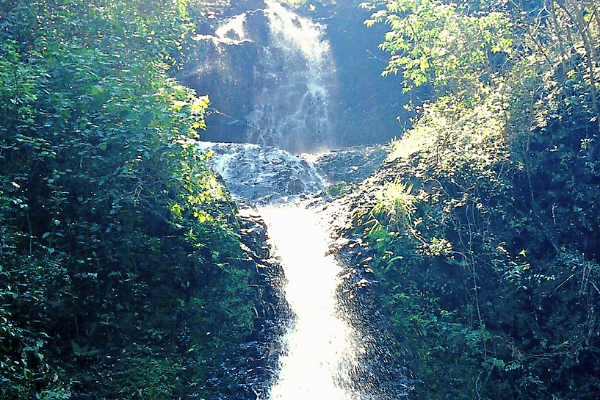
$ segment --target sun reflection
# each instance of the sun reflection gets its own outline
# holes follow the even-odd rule
[[[282,263],[288,283],[284,293],[296,317],[282,340],[287,352],[280,358],[280,371],[276,382],[271,391],[270,400],[282,399],[287,400],[303,399],[354,400],[360,397],[343,388],[350,378],[349,373],[357,362],[357,345],[353,339],[354,333],[350,326],[336,315],[336,288],[339,282],[338,273],[342,270],[332,255],[327,255],[329,238],[327,228],[322,224],[320,215],[314,211],[295,205],[288,205],[284,207],[273,207],[263,208],[260,212],[269,227],[269,236],[274,249],[274,254]]]

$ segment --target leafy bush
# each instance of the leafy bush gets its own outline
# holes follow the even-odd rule
[[[185,355],[217,360],[220,348],[248,336],[254,323],[249,285],[253,271],[239,270],[235,262],[241,253],[233,203],[202,156],[195,152],[195,142],[203,128],[207,97],[199,96],[170,77],[191,30],[184,2],[117,2],[110,0],[93,3],[77,0],[14,1],[0,6],[0,251],[0,398],[68,398],[97,393],[97,398],[132,398],[136,393],[153,398],[168,398],[190,382],[141,381],[134,389],[135,370],[143,364],[158,374],[171,377]],[[197,362],[191,368],[201,377],[208,366]]]
[[[522,86],[492,92],[476,107],[466,107],[450,98],[440,98],[436,103],[426,104],[415,127],[398,141],[374,184],[367,183],[360,198],[366,211],[355,205],[355,226],[370,242],[366,245],[374,251],[373,269],[380,284],[380,298],[404,346],[403,353],[417,382],[417,396],[430,399],[455,398],[595,398],[598,389],[599,325],[594,306],[600,300],[597,243],[597,194],[600,190],[598,176],[589,152],[581,146],[596,132],[593,111],[557,100],[574,97],[585,103],[587,89],[562,82],[558,73],[549,87],[562,89],[543,91],[546,100],[537,106],[537,124],[521,131],[524,109],[515,100]]]

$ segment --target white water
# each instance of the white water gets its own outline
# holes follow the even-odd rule
[[[224,21],[215,31],[214,35],[199,34],[194,37],[194,39],[199,41],[204,40],[209,40],[215,43],[219,52],[223,50],[221,44],[230,45],[238,45],[252,40],[247,37],[245,26],[247,18],[247,13],[242,13]],[[198,71],[208,68],[208,66],[200,65]],[[211,66],[215,63],[219,63],[220,60],[211,60]]]
[[[283,201],[290,196],[315,193],[325,188],[323,179],[314,167],[310,163],[283,150],[271,147],[263,147],[253,144],[242,144],[199,142],[197,147],[200,152],[210,151],[213,156],[210,162],[211,167],[222,176],[232,194],[237,198],[253,204],[262,204]]]
[[[228,40],[232,43],[241,43],[244,41],[249,40],[246,36],[244,26],[246,19],[246,13],[243,13],[228,20],[223,24],[216,29],[215,33],[223,42]]]
[[[262,145],[272,145],[292,152],[313,151],[327,148],[331,141],[332,121],[330,110],[330,90],[335,84],[335,67],[329,43],[324,37],[324,27],[296,14],[275,1],[267,0],[265,13],[268,19],[270,46],[265,48],[261,62],[255,68],[255,74],[260,75],[265,82],[263,90],[255,96],[253,112],[248,116],[248,122],[251,127],[248,131],[248,141]]]
[[[355,341],[356,334],[348,324],[337,316],[336,288],[339,282],[338,273],[342,270],[332,255],[327,255],[329,238],[327,228],[323,225],[319,214],[301,206],[290,204],[282,208],[270,207],[259,209],[268,226],[269,237],[275,250],[275,256],[281,260],[288,283],[284,293],[296,317],[283,338],[283,347],[288,350],[281,357],[277,380],[271,390],[270,400],[353,400],[361,398],[342,387],[350,381],[350,372],[357,364],[357,357],[362,351]]]

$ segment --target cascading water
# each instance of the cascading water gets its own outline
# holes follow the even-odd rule
[[[186,74],[184,81],[202,93],[209,92],[212,109],[207,118],[213,139],[254,143],[263,146],[273,146],[295,153],[321,151],[335,146],[334,130],[336,118],[333,105],[340,101],[333,99],[337,89],[337,72],[329,41],[325,38],[325,26],[311,20],[272,0],[264,0],[264,3],[256,2],[259,8],[248,10],[248,5],[240,6],[247,11],[222,20],[217,26],[211,26],[209,32],[196,35],[195,39],[203,43],[201,47],[204,61],[198,63],[190,74]]]
[[[279,260],[287,282],[283,290],[287,302],[294,317],[290,321],[282,320],[285,332],[275,348],[280,349],[278,366],[269,395],[260,400],[385,400],[405,398],[403,390],[394,390],[392,380],[404,385],[387,352],[377,344],[383,342],[376,327],[367,326],[353,308],[341,300],[354,298],[357,288],[369,285],[368,281],[353,273],[353,269],[342,266],[330,250],[331,234],[327,227],[333,216],[344,211],[335,204],[325,204],[320,194],[324,186],[323,181],[311,163],[282,150],[250,144],[228,144],[203,142],[198,147],[203,151],[209,151],[213,154],[212,167],[219,172],[236,198],[240,201],[254,204],[267,225],[274,258]]]
[[[289,326],[281,339],[278,369],[267,400],[339,400],[396,399],[402,396],[387,395],[386,388],[375,387],[390,371],[380,359],[375,343],[374,335],[366,331],[358,332],[358,319],[347,305],[341,306],[338,301],[342,267],[329,252],[329,233],[323,222],[328,214],[307,205],[311,202],[320,202],[318,195],[325,185],[313,166],[306,161],[290,154],[327,148],[332,144],[332,114],[330,110],[330,93],[335,84],[335,70],[328,42],[324,39],[322,26],[296,14],[272,0],[265,0],[267,9],[240,15],[229,20],[216,31],[211,41],[247,44],[246,22],[262,14],[267,21],[269,45],[263,48],[260,60],[254,66],[254,80],[264,83],[261,90],[253,95],[253,108],[246,120],[247,141],[255,144],[228,144],[200,143],[199,149],[213,152],[212,167],[221,174],[234,196],[243,201],[255,205],[267,224],[274,257],[280,261],[286,277],[285,297],[294,316],[291,321],[281,321]],[[364,284],[363,279],[348,284],[354,288]]]
[[[263,48],[264,53],[255,71],[265,83],[263,89],[254,97],[254,107],[247,119],[249,126],[246,141],[263,145],[272,145],[292,152],[313,151],[326,148],[332,144],[332,120],[330,110],[330,91],[336,82],[335,66],[328,41],[324,38],[322,26],[294,13],[275,1],[267,0],[265,13],[268,19],[270,46]]]
[[[332,255],[326,256],[328,248],[328,237],[326,228],[322,225],[321,218],[315,211],[296,205],[287,205],[283,207],[272,207],[262,208],[260,212],[267,224],[275,253],[282,263],[288,283],[285,289],[285,296],[296,317],[283,339],[283,344],[287,351],[280,359],[280,368],[277,380],[271,390],[270,400],[304,400],[308,399],[355,400],[361,397],[346,388],[351,380],[351,374],[358,364],[359,354],[363,351],[355,341],[356,335],[351,326],[337,316],[336,289],[338,285],[340,268]]]
[[[217,28],[215,32],[217,38],[222,42],[237,44],[241,43],[245,41],[250,40],[246,37],[246,33],[244,28],[244,24],[246,21],[247,13],[242,13],[232,18],[222,25]]]

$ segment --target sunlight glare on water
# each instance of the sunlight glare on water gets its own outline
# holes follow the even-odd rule
[[[349,380],[349,372],[356,363],[357,346],[353,342],[353,332],[348,324],[336,316],[336,288],[339,282],[338,273],[342,270],[332,255],[327,255],[329,239],[327,228],[322,225],[321,216],[314,211],[295,205],[288,205],[284,207],[273,207],[263,208],[260,212],[267,224],[270,240],[274,248],[274,254],[282,263],[287,281],[285,295],[296,317],[283,339],[284,354],[280,357],[280,370],[275,384],[271,390],[270,399],[297,400],[354,400],[360,397],[340,387]]]
[[[265,15],[268,21],[269,44],[256,67],[264,77],[265,84],[262,91],[258,92],[253,101],[254,107],[248,118],[247,141],[264,145],[271,145],[293,152],[311,151],[329,147],[332,141],[333,117],[330,104],[330,92],[336,86],[337,78],[335,63],[330,44],[326,37],[324,26],[298,14],[274,0],[266,0]]]

